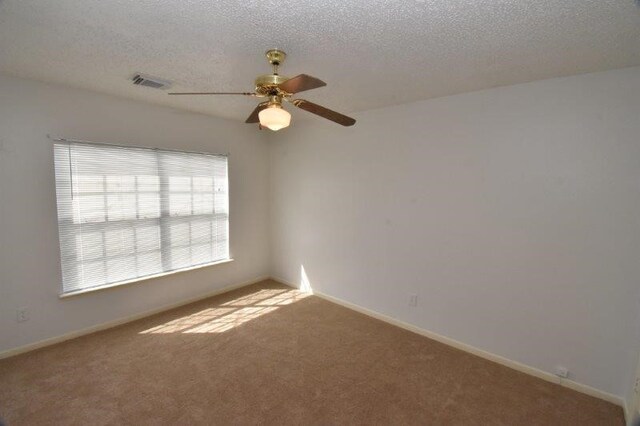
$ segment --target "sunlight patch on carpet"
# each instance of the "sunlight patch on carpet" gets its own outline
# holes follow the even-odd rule
[[[279,307],[289,305],[309,296],[309,293],[297,290],[271,289],[264,289],[238,298],[222,304],[218,307],[210,308],[176,319],[140,332],[140,334],[154,334],[189,333],[193,334],[202,333],[222,333],[278,309]]]

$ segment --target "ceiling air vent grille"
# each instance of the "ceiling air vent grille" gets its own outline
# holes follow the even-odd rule
[[[141,74],[135,74],[132,80],[134,85],[138,85],[158,89],[165,89],[171,86],[171,82],[147,75]]]

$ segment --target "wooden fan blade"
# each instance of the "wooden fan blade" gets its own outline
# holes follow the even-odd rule
[[[245,123],[259,123],[259,112],[266,108],[268,106],[268,102],[264,103],[262,103],[257,106],[246,120]]]
[[[172,92],[167,94],[172,95],[237,95],[252,96],[256,96],[256,94],[251,92]]]
[[[282,90],[291,94],[313,89],[320,87],[326,86],[326,83],[314,77],[305,74],[301,74],[297,76],[289,79],[283,83],[281,83],[278,87]]]
[[[308,101],[301,99],[297,99],[292,101],[294,105],[302,109],[327,119],[335,122],[344,126],[351,126],[355,124],[356,120],[352,118],[326,108]]]

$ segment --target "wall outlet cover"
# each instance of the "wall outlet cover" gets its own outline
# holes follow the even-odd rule
[[[16,321],[19,322],[24,322],[28,320],[29,318],[28,314],[28,310],[25,308],[21,308],[16,311]]]
[[[569,372],[567,368],[559,365],[555,367],[555,374],[559,377],[563,378],[567,378],[569,376]]]
[[[416,307],[418,303],[418,295],[414,294],[413,294],[409,296],[409,306],[414,307]]]

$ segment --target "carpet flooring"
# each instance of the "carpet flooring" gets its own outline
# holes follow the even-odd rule
[[[242,424],[349,425],[623,425],[623,415],[620,407],[544,381],[469,354],[271,281],[266,281],[138,321],[0,361],[0,416],[8,426],[31,425],[215,425]]]

